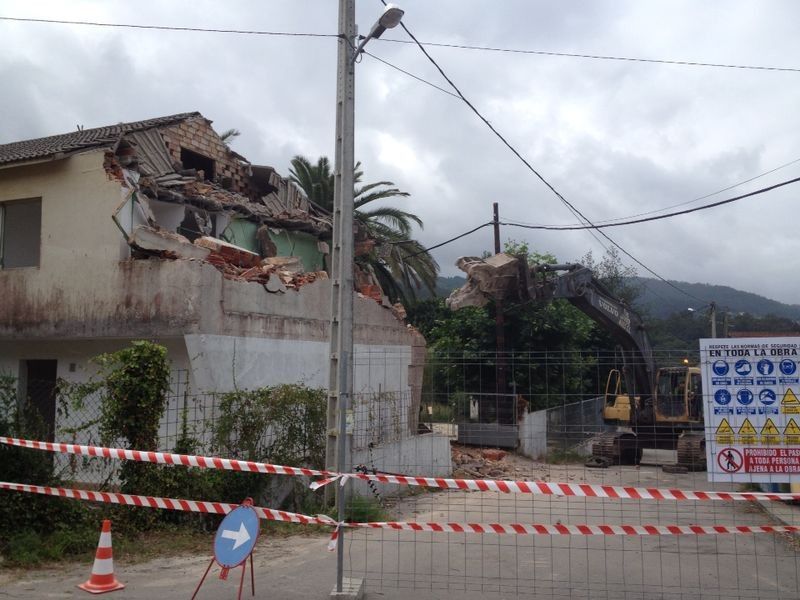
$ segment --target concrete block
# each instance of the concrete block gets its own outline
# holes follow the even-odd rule
[[[332,598],[354,600],[361,600],[364,596],[364,583],[363,579],[357,578],[343,578],[342,589],[341,593],[337,591],[337,587],[335,584],[329,598]]]

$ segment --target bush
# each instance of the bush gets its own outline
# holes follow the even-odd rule
[[[10,564],[28,564],[61,558],[66,554],[84,546],[87,539],[94,538],[88,547],[96,545],[98,528],[93,522],[91,509],[85,503],[47,496],[0,490],[0,531],[14,533],[0,536],[0,552]],[[53,456],[48,452],[4,445],[0,445],[0,481],[58,487],[63,483],[55,476]],[[21,407],[18,401],[16,378],[0,375],[0,435],[30,439],[46,439],[46,428],[40,415],[25,402]]]

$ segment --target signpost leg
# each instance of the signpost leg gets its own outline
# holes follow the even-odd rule
[[[194,600],[208,573],[215,560],[213,556],[208,566],[204,573],[204,574],[194,592],[190,600]]]
[[[255,596],[254,570],[253,561],[253,556],[251,552],[250,556],[250,560],[251,580],[251,585],[252,595]]]
[[[240,579],[240,583],[238,593],[237,600],[241,600],[244,579],[246,570],[247,570],[247,561],[245,560],[242,564],[242,573]]]

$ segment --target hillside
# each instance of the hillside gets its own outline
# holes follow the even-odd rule
[[[726,286],[671,281],[673,284],[696,297],[715,301],[720,311],[726,311],[734,314],[747,313],[757,316],[762,316],[770,314],[795,320],[800,320],[800,304],[786,304],[752,293],[739,290]],[[654,317],[665,318],[671,314],[686,311],[689,307],[700,309],[697,302],[692,300],[662,281],[649,278],[635,277],[633,282],[641,288],[641,294],[638,304]]]

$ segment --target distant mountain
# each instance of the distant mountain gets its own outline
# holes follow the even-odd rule
[[[451,292],[465,284],[466,278],[462,276],[440,277],[437,278],[436,293],[437,297],[447,297]]]
[[[752,293],[739,290],[726,286],[670,281],[677,287],[698,298],[716,302],[719,311],[725,311],[736,314],[745,312],[757,316],[764,316],[770,314],[795,320],[800,320],[800,304],[786,304]],[[662,281],[649,278],[636,277],[632,280],[640,288],[641,293],[637,304],[654,317],[663,318],[677,312],[683,312],[690,308],[702,309],[698,303]]]

